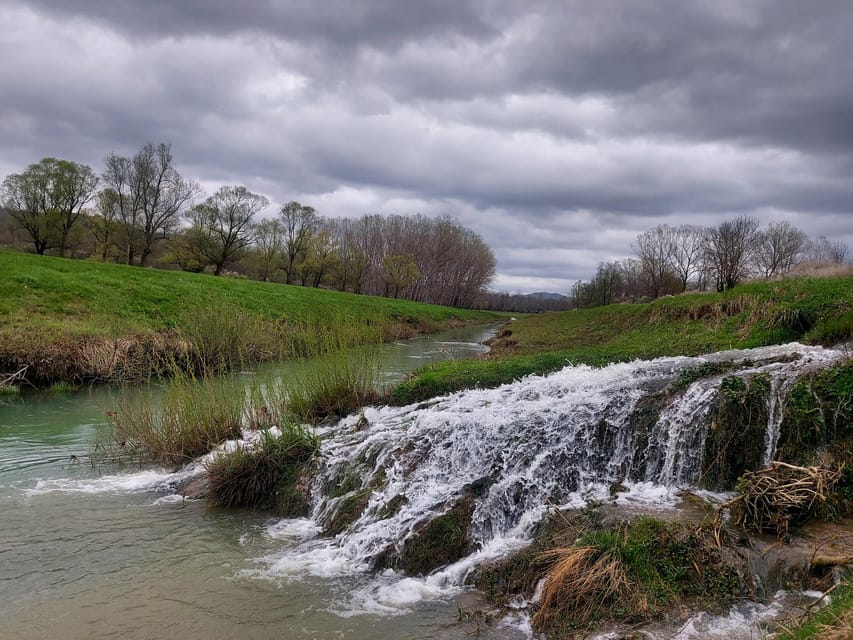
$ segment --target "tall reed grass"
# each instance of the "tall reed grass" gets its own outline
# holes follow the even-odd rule
[[[96,452],[122,460],[152,461],[167,464],[180,465],[211,450],[228,439],[239,437],[241,430],[245,391],[243,384],[231,379],[196,378],[192,376],[180,375],[167,386],[162,398],[158,399],[149,394],[141,395],[124,395],[119,401],[117,409],[108,413],[111,431],[106,442],[96,444]]]
[[[298,419],[307,422],[316,423],[345,416],[368,404],[379,401],[382,397],[377,388],[379,377],[379,352],[377,347],[362,347],[354,349],[331,352],[312,361],[305,366],[291,379],[286,395],[288,411]]]

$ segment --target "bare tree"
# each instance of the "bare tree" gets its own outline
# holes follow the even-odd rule
[[[303,259],[308,248],[309,240],[317,230],[319,219],[314,208],[292,201],[282,207],[280,213],[280,219],[283,231],[283,250],[285,278],[287,283],[291,283],[295,274],[299,260]]]
[[[263,281],[268,281],[279,265],[284,247],[284,230],[280,221],[276,219],[268,219],[260,222],[255,229],[255,255],[259,266],[260,276]]]
[[[671,269],[680,282],[680,291],[685,292],[692,277],[699,274],[702,266],[702,257],[706,231],[703,227],[695,225],[681,225],[673,230],[674,251],[670,260]]]
[[[807,243],[807,237],[802,231],[786,222],[770,224],[766,230],[756,232],[753,256],[753,261],[758,272],[765,278],[770,278],[790,271],[805,248]]]
[[[65,256],[70,232],[80,219],[84,207],[93,197],[98,180],[90,167],[70,161],[44,157],[39,163],[31,164],[23,173],[9,175],[3,182],[3,201],[13,219],[28,233],[38,254],[43,254],[50,245],[58,247],[60,256]]]
[[[664,287],[673,272],[672,263],[677,252],[677,248],[674,230],[667,225],[660,225],[639,235],[634,250],[642,265],[643,271],[648,281],[651,295],[656,298],[664,293]]]
[[[735,219],[724,222],[717,227],[709,229],[706,238],[704,253],[706,264],[715,280],[717,290],[721,291],[732,288],[744,279],[749,274],[749,266],[755,242],[756,232],[759,224],[756,219],[747,217],[739,217]]]
[[[822,236],[809,242],[806,250],[809,261],[819,263],[842,264],[845,262],[848,251],[847,245],[841,241],[830,241],[825,236]]]
[[[252,220],[255,215],[269,205],[268,199],[263,196],[250,192],[243,186],[223,186],[214,194],[188,211],[187,216],[192,222],[192,226],[196,233],[193,237],[198,239],[198,250],[214,268],[214,275],[220,275],[225,265],[240,258],[253,239],[253,229]]]
[[[337,240],[328,229],[322,229],[310,239],[306,257],[303,262],[301,278],[303,286],[319,287],[340,264],[340,255]]]
[[[137,254],[141,265],[145,265],[157,241],[165,238],[177,228],[180,214],[200,192],[200,187],[194,181],[183,178],[174,167],[170,144],[163,143],[156,145],[148,143],[132,159],[111,154],[105,160],[106,168],[103,177],[105,184],[116,192],[120,220],[125,232],[127,264],[132,264]]]
[[[111,247],[115,246],[119,213],[118,194],[112,189],[108,188],[100,191],[98,195],[94,214],[87,217],[85,222],[86,226],[99,247],[101,260],[106,261],[109,256]]]

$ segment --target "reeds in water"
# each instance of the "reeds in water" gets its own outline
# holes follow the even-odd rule
[[[101,443],[100,447],[117,458],[177,465],[183,464],[211,450],[226,440],[240,437],[245,390],[242,384],[228,379],[198,378],[182,375],[170,382],[159,402],[149,395],[125,395],[120,401],[117,409],[108,413],[111,430],[109,445]]]

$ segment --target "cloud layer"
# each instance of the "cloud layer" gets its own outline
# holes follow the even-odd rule
[[[131,153],[145,142],[171,141],[179,167],[211,190],[224,183],[241,183],[277,202],[299,199],[329,216],[386,213],[450,214],[482,235],[498,256],[498,288],[567,291],[571,280],[590,275],[598,261],[628,255],[636,234],[660,222],[711,224],[734,215],[753,215],[766,222],[786,219],[810,233],[853,242],[853,6],[847,0],[720,2],[503,2],[488,0],[269,2],[95,0],[0,0],[0,43],[0,177],[50,154],[100,166],[107,152]]]

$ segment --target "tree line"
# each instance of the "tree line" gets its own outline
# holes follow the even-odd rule
[[[170,144],[147,144],[131,157],[110,153],[99,176],[88,165],[49,157],[27,167],[23,172],[5,177],[0,193],[5,214],[12,222],[12,240],[26,240],[39,255],[54,251],[57,255],[212,273],[235,275],[263,280],[464,307],[474,306],[479,294],[495,277],[495,257],[480,236],[447,217],[365,215],[357,219],[321,217],[312,207],[293,201],[284,205],[275,216],[258,221],[258,214],[269,207],[269,199],[242,186],[223,186],[204,199],[198,183],[181,175],[175,167]]]
[[[830,240],[825,237],[809,238],[804,232],[787,222],[771,223],[763,230],[758,220],[751,217],[738,217],[712,227],[689,225],[676,226],[660,225],[639,235],[633,247],[635,256],[627,259],[600,263],[594,276],[588,281],[579,280],[573,285],[571,295],[574,306],[579,308],[605,305],[622,301],[636,301],[685,292],[689,290],[730,289],[746,279],[770,279],[788,274],[805,265],[842,265],[847,260],[848,248],[843,242]]]

